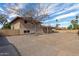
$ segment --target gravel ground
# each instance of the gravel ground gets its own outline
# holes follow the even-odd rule
[[[7,40],[14,45],[15,45],[15,46],[18,50],[22,56],[76,56],[74,55],[78,56],[77,55],[79,56],[79,42],[78,35],[75,33],[53,33],[51,34],[37,35],[29,35],[31,34],[27,35],[13,36],[9,36],[5,38],[9,39]]]

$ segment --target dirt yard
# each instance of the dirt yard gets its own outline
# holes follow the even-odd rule
[[[66,33],[56,33],[41,35],[29,35],[31,34],[27,35],[13,36],[11,36],[7,37],[8,41],[15,45],[18,50],[21,54],[21,55],[26,56],[63,56],[64,55],[68,56],[71,55],[69,56],[75,55],[73,56],[78,55],[79,57],[79,41],[78,37],[76,33],[68,33],[64,32]]]

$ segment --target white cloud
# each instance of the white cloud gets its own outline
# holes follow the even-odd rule
[[[0,11],[4,11],[1,7],[0,10]]]
[[[73,4],[75,5],[69,8],[64,8],[64,10],[60,12],[54,14],[57,15],[55,14],[60,14],[74,9],[79,9],[79,4],[75,4],[77,5]]]
[[[54,3],[52,4],[48,3],[50,4],[46,3],[48,4],[40,4],[40,7],[38,8],[36,8],[39,13],[40,11],[39,15],[42,15],[46,13],[46,14],[50,14],[55,12],[56,10],[55,9],[58,4]],[[39,10],[39,8],[40,8],[40,9]]]
[[[75,15],[79,14],[78,10],[77,12],[73,12],[66,14],[55,17],[55,19],[61,19],[66,18],[72,16],[77,16]]]
[[[15,17],[19,15],[16,14],[9,14],[9,18]]]
[[[66,18],[73,16],[77,16],[75,15],[79,14],[79,12],[77,10],[76,12],[72,12],[70,13],[57,16],[56,17],[49,20],[43,21],[45,22],[49,22],[57,19],[60,20]]]
[[[27,4],[19,3],[20,4],[16,3],[14,4],[7,4],[6,11],[9,11],[7,12],[12,13],[17,14],[17,13],[20,9],[25,8],[25,5]],[[10,5],[9,7],[7,6]]]

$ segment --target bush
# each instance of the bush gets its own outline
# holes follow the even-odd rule
[[[2,29],[11,29],[11,24],[9,23],[5,23],[7,24],[4,24]]]

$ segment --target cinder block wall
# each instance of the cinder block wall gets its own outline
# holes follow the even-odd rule
[[[15,30],[3,29],[4,30],[0,30],[0,36],[7,36],[18,35],[20,34],[20,31],[19,30]]]

